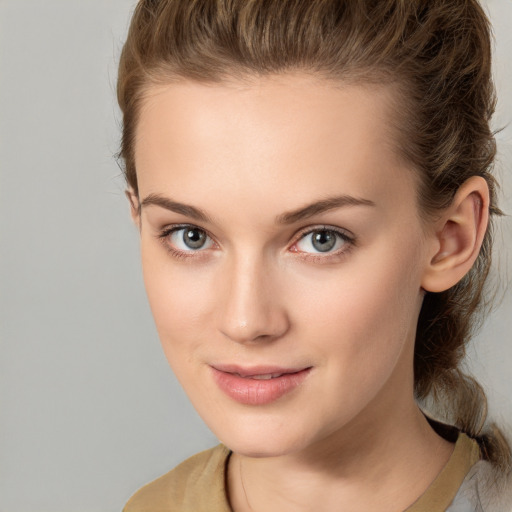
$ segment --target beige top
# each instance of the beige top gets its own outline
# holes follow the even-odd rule
[[[222,444],[210,449],[199,453],[184,461],[171,471],[143,487],[132,496],[122,512],[232,512],[227,496],[226,485],[226,472],[228,459],[231,453],[229,449]],[[480,450],[476,441],[459,432],[453,453],[444,468],[424,493],[406,512],[445,512],[454,499],[461,485],[472,466],[480,459]]]

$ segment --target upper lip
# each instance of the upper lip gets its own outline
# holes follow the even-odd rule
[[[215,364],[211,365],[215,369],[226,373],[237,374],[242,377],[248,377],[257,375],[280,374],[286,374],[295,373],[310,368],[310,366],[286,367],[271,365],[241,366],[234,364]]]

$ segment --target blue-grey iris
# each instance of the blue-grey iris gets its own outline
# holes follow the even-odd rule
[[[337,237],[336,233],[332,231],[323,230],[313,232],[312,237],[312,241],[313,245],[318,251],[322,252],[326,252],[330,250],[335,246]]]
[[[184,230],[183,235],[183,241],[188,247],[192,249],[196,249],[201,248],[204,244],[206,240],[206,235],[203,231],[196,229],[187,229],[189,230]]]

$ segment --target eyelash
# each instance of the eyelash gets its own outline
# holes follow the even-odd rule
[[[322,256],[321,253],[314,254],[297,251],[292,251],[302,259],[318,263],[330,262],[334,259],[340,259],[348,254],[356,244],[356,238],[345,231],[335,227],[324,225],[309,227],[302,230],[298,233],[293,245],[297,243],[308,235],[317,232],[326,231],[333,232],[346,243],[346,246],[334,252]],[[168,242],[168,237],[177,231],[184,229],[189,229],[198,230],[204,233],[209,239],[214,240],[206,230],[197,226],[190,224],[182,224],[170,226],[162,230],[157,236],[167,251],[176,259],[181,260],[200,257],[197,253],[206,252],[200,249],[198,250],[183,251],[173,248]]]

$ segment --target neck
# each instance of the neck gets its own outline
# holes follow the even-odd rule
[[[414,401],[412,396],[407,400],[401,400],[396,395],[392,404],[376,396],[373,414],[363,414],[342,429],[309,446],[306,450],[277,457],[254,458],[233,454],[228,469],[228,484],[231,503],[235,512],[276,512],[321,510],[327,512],[343,509],[359,512],[370,510],[391,511],[404,510],[422,494],[439,473],[448,460],[453,450],[453,446],[435,433]]]

